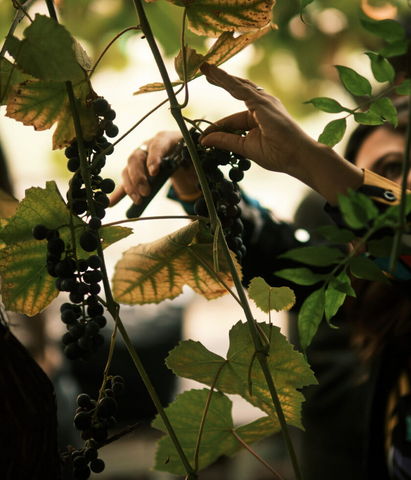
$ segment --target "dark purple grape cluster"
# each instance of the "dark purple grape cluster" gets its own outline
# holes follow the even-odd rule
[[[71,454],[71,458],[73,465],[73,477],[77,480],[84,480],[89,478],[92,473],[101,473],[105,467],[104,461],[98,457],[98,446],[104,445],[108,437],[108,431],[116,427],[117,422],[114,416],[117,410],[117,403],[115,396],[124,392],[124,381],[122,377],[117,375],[111,378],[111,388],[106,388],[103,396],[99,402],[92,400],[88,394],[82,393],[77,398],[77,403],[78,407],[74,419],[74,425],[77,430],[81,431],[81,438],[86,441],[85,447],[81,450],[76,451]]]
[[[92,255],[85,259],[76,260],[73,249],[61,239],[58,230],[51,230],[39,223],[32,229],[33,236],[38,240],[47,239],[47,269],[50,276],[56,278],[56,288],[60,291],[69,292],[69,302],[64,303],[60,309],[62,322],[66,325],[67,331],[62,338],[66,357],[71,360],[81,359],[90,360],[92,356],[104,343],[104,338],[100,331],[107,323],[104,313],[104,308],[97,295],[100,294],[102,277],[101,269],[103,262],[100,256]],[[80,243],[83,247],[82,240],[87,231],[80,236]]]
[[[224,233],[228,246],[235,254],[240,263],[246,252],[246,248],[242,239],[242,234],[244,227],[241,218],[241,193],[238,184],[244,177],[244,172],[248,170],[251,166],[251,162],[242,156],[228,151],[211,147],[204,148],[198,142],[199,134],[196,132],[191,132],[192,137],[196,145],[203,170],[207,177],[214,202]],[[208,217],[209,214],[204,197],[200,197],[196,202],[194,206],[195,214]],[[229,166],[228,179],[225,178],[224,173],[220,170],[219,166]],[[182,158],[191,158],[187,147],[183,147],[182,154]],[[197,188],[201,189],[199,183]]]

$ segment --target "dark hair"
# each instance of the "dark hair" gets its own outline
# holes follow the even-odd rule
[[[358,152],[361,146],[368,136],[379,128],[384,128],[401,133],[405,133],[408,121],[409,103],[409,99],[408,95],[403,97],[397,97],[392,100],[395,107],[396,107],[398,115],[398,126],[396,127],[391,123],[386,123],[382,125],[375,126],[371,125],[358,125],[351,135],[348,141],[344,157],[352,163],[355,163]]]

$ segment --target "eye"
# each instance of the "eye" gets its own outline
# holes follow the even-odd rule
[[[381,159],[383,161],[376,162],[375,167],[371,169],[376,173],[388,179],[393,181],[397,181],[401,178],[402,172],[402,167],[403,159],[402,154],[398,153],[399,154],[390,154],[386,156]]]

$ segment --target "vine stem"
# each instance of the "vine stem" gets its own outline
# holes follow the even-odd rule
[[[266,462],[253,450],[249,447],[249,445],[244,442],[233,429],[231,433],[232,433],[237,440],[242,444],[242,446],[246,449],[255,457],[265,466],[267,467],[277,480],[283,480],[283,478]]]

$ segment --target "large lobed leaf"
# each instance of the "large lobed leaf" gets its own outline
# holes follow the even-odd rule
[[[28,126],[33,126],[35,130],[49,130],[57,121],[57,127],[53,135],[53,149],[61,149],[71,144],[76,137],[67,91],[65,83],[34,80],[29,80],[20,84],[14,85],[8,97],[6,115]],[[98,126],[97,118],[92,107],[88,107],[86,102],[91,93],[91,86],[85,81],[74,86],[74,93],[78,100],[77,104],[84,138],[89,141],[95,136]]]
[[[230,330],[230,344],[226,359],[207,350],[201,343],[190,340],[181,342],[170,354],[166,361],[167,365],[179,376],[195,380],[201,383],[211,386],[218,374],[215,389],[228,394],[236,394],[242,396],[246,401],[259,408],[271,417],[277,419],[276,411],[259,362],[254,357],[255,347],[247,324],[239,322]],[[268,362],[287,423],[301,428],[301,405],[303,401],[303,395],[297,389],[316,383],[314,375],[300,353],[294,350],[292,346],[280,332],[280,328],[262,323],[258,324],[270,340],[270,347]]]
[[[234,435],[238,435],[245,444],[254,443],[280,430],[279,424],[274,419],[267,417],[261,418],[249,424],[234,428],[231,411],[232,403],[226,396],[219,392],[213,392],[210,405],[204,425],[199,452],[199,470],[203,469],[214,462],[223,455],[230,456],[236,453],[243,447]],[[209,393],[207,389],[201,390],[190,390],[178,396],[176,401],[166,408],[167,415],[178,437],[188,461],[194,466],[194,457],[198,434],[204,410]],[[184,475],[185,471],[173,444],[169,436],[165,436],[158,443],[155,460],[154,470],[165,471],[177,475]],[[154,427],[166,432],[166,428],[158,415],[153,423]]]
[[[31,76],[23,73],[14,63],[14,65],[8,60],[3,57],[0,61],[0,105],[5,105],[7,102],[7,98],[13,86],[14,85],[33,78]]]
[[[184,285],[188,285],[196,292],[208,299],[215,299],[227,293],[226,288],[220,283],[221,278],[227,286],[232,287],[233,283],[228,265],[220,248],[218,252],[220,272],[215,273],[213,267],[213,237],[200,229],[199,222],[194,222],[189,225],[173,233],[151,243],[141,244],[126,251],[116,266],[113,281],[113,293],[118,302],[132,304],[158,303],[166,299],[172,299],[181,294]],[[236,263],[238,271],[240,271],[239,263]]]
[[[166,0],[175,5],[186,8],[188,21],[188,28],[196,34],[211,37],[216,37],[224,31],[254,31],[266,26],[270,23],[272,16],[272,9],[276,0],[193,0],[189,1],[183,0]]]
[[[16,213],[0,231],[0,241],[6,245],[0,251],[0,276],[2,280],[1,289],[2,299],[6,309],[32,316],[43,310],[59,293],[55,286],[55,279],[48,275],[46,267],[47,242],[35,240],[32,236],[32,230],[33,226],[40,223],[51,229],[59,228],[60,237],[66,242],[71,243],[72,239],[69,227],[70,213],[54,182],[47,182],[46,189],[34,187],[26,191],[26,196],[19,205]],[[121,227],[109,227],[100,229],[100,234],[103,238],[102,244],[104,248],[130,234],[132,229]],[[79,248],[78,239],[84,228],[76,228],[77,251],[79,258],[85,258],[90,255]],[[79,218],[73,215],[73,224],[80,227],[86,224]]]

